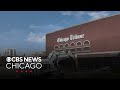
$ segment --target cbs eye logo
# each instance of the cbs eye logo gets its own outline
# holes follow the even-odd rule
[[[6,60],[7,62],[11,62],[11,61],[10,57],[7,57]]]

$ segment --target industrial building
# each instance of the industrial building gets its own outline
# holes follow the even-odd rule
[[[47,54],[55,50],[71,50],[73,52],[81,54],[90,53],[101,53],[101,54],[106,52],[110,53],[111,52],[116,52],[120,51],[120,14],[116,14],[118,15],[115,15],[104,18],[98,20],[92,21],[82,24],[74,26],[61,30],[50,33],[49,32],[46,36],[46,50]]]
[[[111,70],[118,70],[119,72],[120,66],[120,27],[120,14],[116,14],[118,15],[114,15],[97,20],[92,21],[82,24],[74,26],[50,33],[49,32],[46,36],[46,50],[47,56],[50,52],[54,51],[58,51],[69,50],[77,57],[77,66],[79,70],[85,69],[86,70],[90,69],[90,70],[99,68],[104,67],[109,67],[113,69]],[[73,65],[72,64],[69,68],[72,68]],[[67,66],[66,64],[65,66]],[[69,69],[71,70],[73,69]]]
[[[16,56],[16,50],[14,49],[6,49],[4,52],[4,56]]]

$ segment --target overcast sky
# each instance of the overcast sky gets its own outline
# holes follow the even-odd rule
[[[64,28],[70,27],[74,25],[84,23],[89,21],[98,19],[112,15],[120,13],[120,11],[0,11],[0,42],[0,52],[2,53],[4,49],[11,48],[15,48],[17,52],[26,53],[30,52],[41,51],[45,50],[45,37],[46,33],[52,32],[58,30],[60,30]]]

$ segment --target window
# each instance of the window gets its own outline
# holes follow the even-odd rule
[[[80,48],[76,48],[76,51],[82,51],[82,50],[81,46]]]
[[[60,45],[60,48],[63,48],[63,45]]]
[[[90,51],[90,47],[88,46],[87,46],[83,48],[85,52],[86,51]]]
[[[79,40],[76,45],[79,46],[83,45],[82,44]]]
[[[83,44],[86,45],[90,45],[90,41],[86,40],[85,40]]]
[[[69,51],[69,49],[65,49],[68,51]]]
[[[54,49],[58,49],[58,47],[59,46],[55,45]]]
[[[69,44],[66,43],[65,46],[67,49],[69,46]]]
[[[73,41],[71,44],[72,47],[76,45],[75,44]]]
[[[59,51],[61,52],[65,50],[61,49]]]
[[[72,52],[76,51],[75,50],[74,48],[69,50]]]

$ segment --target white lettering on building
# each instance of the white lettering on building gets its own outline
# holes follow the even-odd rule
[[[75,35],[77,34],[73,35],[68,36],[70,37],[62,38],[62,37],[57,39],[58,44],[59,43],[62,42],[66,42],[70,40],[80,39],[84,38],[84,34],[80,35]]]

